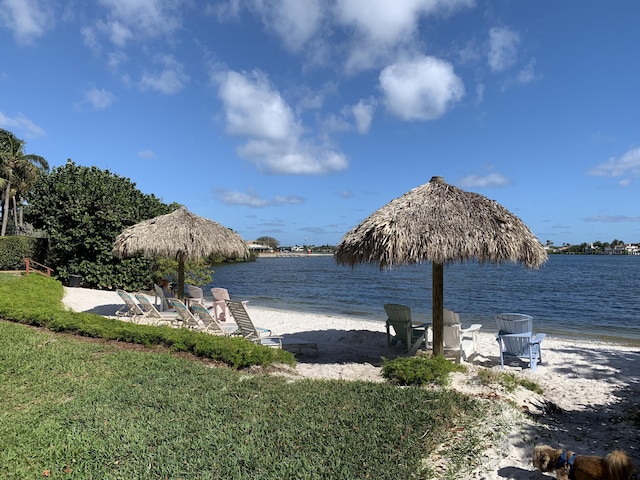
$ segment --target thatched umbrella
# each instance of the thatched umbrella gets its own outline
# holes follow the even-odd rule
[[[171,213],[143,221],[128,228],[117,237],[112,251],[113,255],[122,258],[135,256],[141,253],[147,257],[154,257],[175,258],[178,262],[178,292],[179,298],[184,298],[184,265],[186,260],[198,260],[213,255],[222,257],[243,259],[249,256],[246,244],[238,234],[214,221],[198,216],[190,212],[183,206]]]
[[[444,264],[475,259],[481,263],[519,262],[530,268],[537,268],[547,260],[546,250],[522,221],[496,202],[476,193],[466,192],[444,182],[443,177],[433,176],[431,181],[404,194],[373,213],[360,224],[345,235],[336,249],[335,258],[338,263],[354,266],[361,263],[378,263],[381,270],[404,264],[432,263],[432,289],[433,355],[443,355],[443,305],[444,301],[443,278]]]

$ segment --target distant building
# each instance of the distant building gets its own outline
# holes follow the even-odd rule
[[[271,247],[264,245],[258,244],[254,242],[247,242],[247,248],[251,251],[255,253],[264,253],[273,252],[273,250]]]

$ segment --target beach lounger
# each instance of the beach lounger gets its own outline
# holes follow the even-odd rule
[[[466,360],[477,352],[477,334],[483,325],[479,324],[473,324],[467,328],[462,328],[459,318],[459,314],[445,308],[443,310],[443,345],[445,357],[452,354],[458,363],[462,360]]]
[[[409,306],[398,304],[385,304],[384,307],[388,317],[386,321],[387,347],[397,344],[399,342],[405,345],[408,354],[413,354],[424,344],[426,347],[429,324],[413,322],[411,318],[411,311]]]
[[[204,328],[205,332],[229,336],[235,334],[239,328],[237,324],[233,322],[229,322],[219,323],[211,313],[211,311],[201,304],[196,303],[191,305],[191,309],[196,317],[198,317],[204,324]]]
[[[249,316],[243,303],[238,301],[226,300],[226,303],[240,330],[240,335],[249,340],[255,343],[275,348],[283,348],[289,350],[293,350],[298,353],[302,353],[302,349],[306,348],[312,349],[317,357],[318,353],[318,348],[316,343],[304,340],[294,339],[288,339],[284,340],[282,336],[266,335],[261,335],[254,325]]]
[[[119,295],[125,304],[125,305],[115,312],[116,317],[127,317],[136,322],[141,318],[145,316],[144,312],[129,293],[121,289],[116,289],[117,294]]]
[[[203,330],[204,326],[191,312],[183,302],[178,299],[174,298],[169,298],[167,302],[175,309],[182,323],[181,327],[196,330]]]
[[[152,324],[158,326],[162,325],[179,326],[180,318],[175,310],[159,312],[156,308],[144,294],[140,292],[134,294],[135,298],[136,298],[145,314],[145,318],[149,320]]]
[[[155,295],[154,304],[159,305],[157,309],[161,312],[167,310],[172,309],[168,302],[168,298],[173,298],[173,296],[168,296],[160,285],[154,283]]]
[[[547,334],[539,333],[533,336],[533,319],[531,316],[517,313],[503,313],[496,316],[496,321],[499,331],[496,338],[499,345],[500,351],[501,369],[504,369],[504,357],[514,357],[528,362],[532,371],[535,371],[537,364],[542,363],[541,344]]]

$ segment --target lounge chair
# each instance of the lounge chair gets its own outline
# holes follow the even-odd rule
[[[173,311],[167,311],[159,312],[156,308],[147,297],[147,296],[139,292],[134,294],[135,297],[139,303],[144,313],[145,318],[149,320],[155,326],[164,325],[179,326],[180,319],[174,308]]]
[[[268,335],[262,335],[254,325],[249,316],[243,303],[238,301],[226,300],[226,303],[240,330],[240,335],[253,342],[259,344],[274,348],[283,348],[289,350],[294,350],[298,353],[302,353],[302,348],[308,348],[314,350],[316,356],[318,356],[318,348],[316,343],[304,340],[296,339],[284,339],[280,336]]]
[[[411,311],[409,306],[398,304],[385,304],[384,307],[388,317],[386,321],[387,347],[394,345],[400,342],[406,346],[408,354],[413,354],[424,344],[426,347],[429,324],[413,322],[411,318]],[[393,334],[390,332],[393,328]]]
[[[496,338],[499,345],[500,351],[501,369],[504,369],[504,357],[515,357],[527,362],[532,371],[535,371],[537,364],[542,363],[541,344],[547,334],[539,333],[533,336],[533,319],[531,316],[517,313],[503,313],[496,316],[497,327],[499,331]]]
[[[212,312],[203,305],[198,303],[194,303],[190,307],[194,314],[194,316],[199,318],[204,324],[204,328],[205,332],[229,336],[235,334],[238,330],[238,325],[232,322],[219,323],[211,313]]]
[[[190,305],[198,303],[210,308],[214,305],[210,302],[205,301],[203,292],[202,288],[191,285],[187,285],[188,297],[188,304]]]
[[[135,322],[145,316],[144,312],[129,293],[125,291],[120,289],[116,289],[116,291],[121,298],[125,304],[118,310],[114,313],[118,317],[129,317]]]
[[[483,325],[479,324],[473,324],[467,328],[462,328],[459,318],[459,314],[448,309],[444,308],[443,315],[443,345],[445,357],[451,353],[459,364],[461,359],[465,361],[477,352],[477,334]]]
[[[232,316],[226,304],[226,300],[231,300],[227,289],[218,287],[214,287],[210,289],[213,299],[213,304],[214,316],[218,321],[222,321],[233,320]],[[241,301],[246,306],[249,301]]]
[[[168,302],[168,298],[175,298],[166,294],[163,289],[160,285],[154,283],[155,295],[154,304],[158,305],[158,310],[161,312],[172,309]]]
[[[199,321],[191,312],[183,302],[178,299],[173,298],[169,298],[168,301],[171,306],[175,309],[182,323],[181,327],[197,330],[201,330],[205,327]]]

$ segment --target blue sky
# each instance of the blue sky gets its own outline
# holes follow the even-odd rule
[[[68,158],[81,165],[94,165],[131,179],[143,193],[153,193],[167,203],[177,202],[240,233],[248,241],[268,234],[284,245],[337,244],[344,234],[376,209],[437,174],[455,186],[493,198],[521,218],[544,244],[548,239],[556,244],[619,240],[640,243],[640,56],[639,2],[428,0],[98,0],[92,1],[0,0],[0,126],[27,141],[25,152],[43,155],[53,167],[63,165]]]

